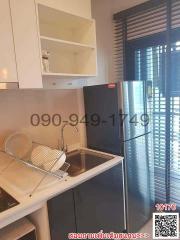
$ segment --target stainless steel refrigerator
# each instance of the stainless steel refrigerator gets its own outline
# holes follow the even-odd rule
[[[130,81],[132,82],[127,82],[112,84],[84,87],[84,93],[85,109],[86,115],[87,145],[89,148],[119,155],[124,155],[124,172],[125,192],[124,196],[125,212],[126,219],[124,224],[125,228],[128,232],[137,232],[151,217],[154,201],[153,174],[154,170],[153,161],[151,111],[151,85],[143,82],[144,81]]]

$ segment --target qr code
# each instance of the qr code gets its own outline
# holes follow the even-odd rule
[[[179,213],[154,213],[153,216],[153,239],[179,239]]]

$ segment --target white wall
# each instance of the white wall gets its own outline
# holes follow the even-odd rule
[[[145,0],[92,0],[92,17],[95,18],[96,22],[97,43],[98,61],[98,77],[93,79],[90,79],[88,82],[89,85],[94,84],[99,84],[111,82],[114,82],[113,61],[113,21],[112,21],[114,12],[115,13],[121,11],[141,3],[147,1]]]
[[[35,113],[40,115],[48,113],[51,117],[54,114],[60,114],[64,120],[68,120],[69,116],[74,113],[79,115],[79,112],[82,111],[82,106],[80,106],[78,101],[82,101],[80,94],[78,90],[8,90],[6,91],[0,91],[0,132],[0,146],[2,146],[5,138],[10,134],[15,131],[20,131],[22,130],[30,134],[33,140],[33,141],[48,145],[53,147],[57,147],[60,136],[60,129],[62,125],[59,127],[54,126],[51,124],[47,127],[40,126],[36,127],[32,126],[30,120],[31,115]],[[72,145],[78,143],[80,143],[81,137],[80,133],[76,134],[71,127],[67,127],[65,131],[65,140],[68,144]],[[83,131],[82,126],[78,127]]]

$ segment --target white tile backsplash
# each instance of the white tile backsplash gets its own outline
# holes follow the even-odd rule
[[[51,125],[47,127],[41,126],[35,127],[31,125],[30,120],[32,114],[36,113],[40,115],[46,113],[52,116],[54,114],[60,114],[63,120],[68,120],[70,114],[74,113],[79,115],[78,94],[78,90],[9,90],[5,91],[0,91],[0,146],[2,146],[6,136],[14,131],[23,130],[31,135],[34,141],[38,142],[55,147],[57,147],[58,141],[59,136],[60,138],[60,127],[56,127],[51,124]],[[80,141],[80,134],[74,134],[73,130],[68,126],[65,131],[65,140],[69,145],[74,144]]]

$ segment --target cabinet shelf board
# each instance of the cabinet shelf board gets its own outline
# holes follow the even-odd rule
[[[90,49],[94,50],[95,48],[95,46],[86,44],[82,44],[74,42],[62,40],[60,39],[47,37],[45,36],[40,36],[41,42],[42,40],[42,45],[47,45],[47,47],[52,48],[63,48],[64,50],[68,50],[76,52],[77,51],[82,50],[86,50]]]
[[[96,75],[90,74],[82,74],[68,73],[59,73],[47,72],[49,73],[44,72],[43,73],[42,75],[45,77],[47,76],[48,77],[57,77],[62,78],[60,77],[65,78],[65,77],[69,78],[73,78],[86,77],[96,77]]]

